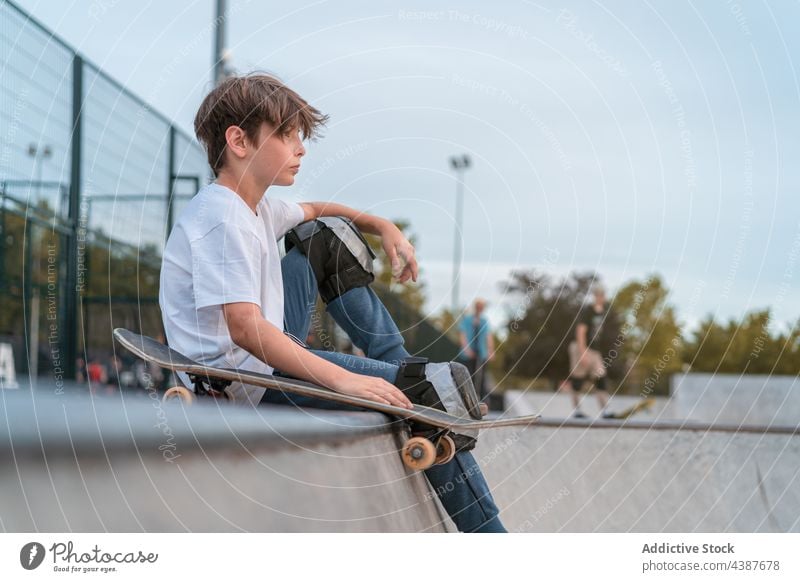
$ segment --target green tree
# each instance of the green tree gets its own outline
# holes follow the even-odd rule
[[[506,293],[517,298],[519,305],[511,315],[507,328],[506,338],[498,348],[499,367],[508,375],[536,380],[542,378],[547,379],[552,387],[556,387],[569,374],[569,362],[567,348],[574,337],[577,319],[592,286],[598,279],[595,273],[573,273],[561,280],[556,280],[545,274],[532,271],[515,271],[504,285]]]
[[[393,279],[391,265],[387,255],[383,250],[379,236],[366,234],[365,238],[377,256],[375,263],[375,282],[379,286],[398,296],[407,306],[416,311],[421,311],[425,302],[425,286],[420,277],[417,283],[409,282],[402,284],[398,283]],[[397,220],[393,222],[415,248],[417,248],[417,237],[409,232],[411,224],[406,220]]]
[[[437,315],[431,318],[432,324],[434,325],[445,334],[454,342],[459,343],[459,337],[458,322],[456,316],[451,309],[444,307]]]
[[[613,299],[612,304],[619,315],[621,323],[620,331],[612,346],[610,355],[621,359],[628,371],[621,388],[624,392],[645,394],[668,394],[670,375],[682,368],[683,344],[680,325],[674,308],[668,301],[669,291],[658,274],[652,274],[643,281],[632,281],[622,286]]]
[[[791,327],[787,333],[781,333],[778,337],[776,342],[778,350],[774,360],[774,374],[796,375],[800,375],[800,318]]]
[[[786,374],[795,375],[800,373],[799,354],[800,320],[786,333],[772,334],[769,329],[771,324],[771,313],[769,309],[752,311],[744,315],[741,321],[730,319],[725,325],[717,323],[710,314],[706,317],[687,343],[685,357],[685,361],[692,371],[738,374]]]

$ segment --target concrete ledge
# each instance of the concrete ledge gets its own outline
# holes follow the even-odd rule
[[[537,425],[551,427],[571,427],[609,429],[671,431],[679,430],[688,431],[737,433],[776,434],[796,435],[800,433],[800,427],[785,425],[758,425],[744,424],[740,425],[676,420],[661,420],[653,421],[629,419],[625,420],[608,419],[542,418]]]
[[[17,456],[30,454],[41,455],[44,449],[49,454],[132,454],[161,453],[172,445],[181,449],[280,444],[287,442],[339,442],[392,431],[394,427],[387,416],[379,414],[300,409],[283,406],[248,408],[210,401],[199,401],[189,408],[173,402],[162,406],[160,400],[142,396],[128,396],[94,397],[68,394],[57,396],[21,391],[0,391],[0,402],[4,411],[0,418],[0,454],[12,452]]]
[[[296,409],[284,406],[244,408],[212,402],[187,408],[177,405],[164,406],[148,398],[100,398],[42,395],[25,391],[0,392],[0,521],[5,531],[116,531],[271,531],[337,532],[386,531],[395,532],[446,531],[452,527],[423,474],[406,471],[397,452],[400,442],[396,427],[382,414]]]

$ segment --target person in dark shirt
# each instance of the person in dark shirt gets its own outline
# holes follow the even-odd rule
[[[602,349],[600,343],[603,336],[603,328],[609,316],[609,310],[606,300],[604,289],[599,285],[594,287],[593,292],[594,302],[582,309],[577,323],[575,339],[569,344],[568,349],[570,364],[570,372],[568,380],[562,384],[562,389],[571,395],[575,418],[583,418],[587,416],[580,410],[580,398],[579,393],[582,387],[587,380],[595,387],[594,391],[603,417],[611,417],[606,408],[609,399],[606,384],[606,370],[602,357]]]

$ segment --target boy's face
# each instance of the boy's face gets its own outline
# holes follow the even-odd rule
[[[299,171],[302,156],[306,154],[298,128],[279,133],[272,125],[265,122],[261,126],[252,156],[249,162],[249,169],[256,177],[258,181],[266,185],[288,186],[294,183],[295,176]]]

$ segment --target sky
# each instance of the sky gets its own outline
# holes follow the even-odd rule
[[[447,162],[450,156],[468,154],[473,164],[464,174],[462,305],[477,296],[489,298],[491,319],[499,325],[520,299],[503,296],[501,284],[512,270],[537,269],[557,276],[594,269],[612,294],[623,283],[657,273],[664,279],[682,322],[691,327],[708,313],[722,321],[771,306],[776,330],[800,318],[800,201],[797,194],[800,177],[800,83],[795,65],[800,43],[790,26],[800,20],[800,5],[795,2],[674,1],[648,2],[426,2],[298,1],[289,3],[229,0],[226,20],[231,67],[240,72],[267,71],[278,76],[331,118],[323,138],[311,144],[294,187],[268,190],[267,195],[293,200],[332,200],[412,224],[431,314],[450,305],[457,179]],[[213,1],[157,2],[19,0],[17,4],[190,134],[194,112],[211,85]]]

